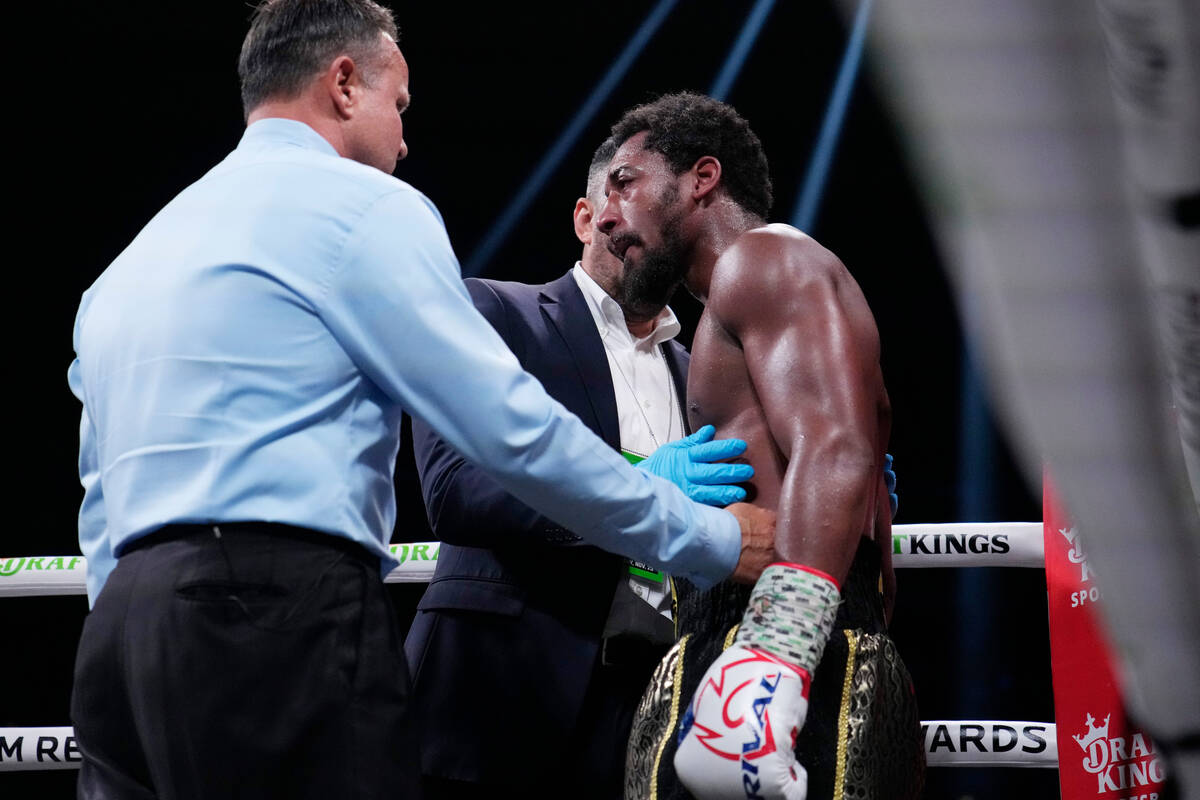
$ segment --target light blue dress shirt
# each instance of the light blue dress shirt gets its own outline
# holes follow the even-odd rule
[[[630,466],[541,388],[472,306],[439,213],[426,197],[402,181],[339,155],[316,131],[297,121],[269,118],[250,125],[235,151],[161,210],[84,294],[77,314],[69,384],[83,404],[79,469],[85,492],[79,518],[80,546],[88,561],[88,601],[93,604],[123,545],[166,524],[258,520],[308,527],[352,539],[381,557],[384,574],[398,563],[385,550],[396,516],[393,478],[402,409],[425,421],[469,460],[491,472],[508,491],[593,544],[708,585],[730,574],[740,552],[740,531],[731,513],[693,503],[671,484]]]

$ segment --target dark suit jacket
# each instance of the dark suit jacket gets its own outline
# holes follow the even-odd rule
[[[421,740],[423,773],[445,777],[492,782],[525,780],[563,753],[597,661],[603,627],[623,568],[622,558],[589,546],[504,491],[486,473],[466,461],[421,422],[413,420],[414,449],[428,515],[434,533],[442,542],[435,575],[421,601],[405,646],[413,681],[412,706]],[[547,391],[613,447],[620,447],[617,409],[609,366],[595,322],[571,273],[550,283],[539,285],[469,279],[466,283],[477,309],[490,321],[527,370],[540,380]],[[663,348],[680,398],[685,394],[688,354],[682,346],[669,341]]]

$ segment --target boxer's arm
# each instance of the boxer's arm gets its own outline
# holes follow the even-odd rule
[[[867,376],[877,373],[878,339],[864,341],[862,312],[868,313],[856,286],[838,285],[844,271],[833,256],[810,240],[767,233],[744,236],[717,261],[706,308],[742,346],[748,371],[780,457],[788,461],[778,506],[776,550],[784,563],[772,564],[757,582],[734,643],[710,665],[684,716],[674,763],[679,779],[697,798],[780,797],[804,800],[808,777],[793,753],[794,739],[806,720],[810,684],[836,616],[840,591],[862,534],[873,526],[876,503],[887,495],[880,463],[876,463],[878,385]]]
[[[788,462],[778,505],[776,548],[782,560],[817,568],[841,582],[847,574],[861,536],[871,529],[882,475],[882,464],[877,461],[878,396],[878,339],[871,319],[869,341],[863,341],[863,314],[870,313],[857,287],[833,254],[811,240],[762,233],[745,235],[717,262],[708,308],[742,345],[751,379],[779,453]]]

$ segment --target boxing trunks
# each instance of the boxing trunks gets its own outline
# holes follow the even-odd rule
[[[796,741],[796,756],[808,773],[808,799],[896,800],[921,796],[925,759],[918,712],[910,676],[887,632],[879,581],[881,556],[875,542],[862,538],[844,585],[836,622],[814,676],[806,722]],[[708,667],[732,642],[753,587],[727,582],[701,593],[685,581],[679,581],[679,640],[658,665],[635,714],[626,757],[625,800],[681,800],[692,797],[676,778],[673,766],[680,717]]]

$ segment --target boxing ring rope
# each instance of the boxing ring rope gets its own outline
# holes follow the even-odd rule
[[[1044,568],[1042,522],[1005,523],[902,524],[893,526],[893,563],[896,568],[973,567]],[[1055,723],[987,720],[931,720],[921,722],[929,767],[1028,767],[1057,768],[1058,761]],[[0,557],[0,598],[85,594],[86,561],[81,555]],[[80,758],[71,726],[0,727],[0,771],[78,769]],[[440,542],[390,543],[389,549],[401,564],[384,578],[386,583],[424,583],[433,578]]]
[[[893,525],[893,565],[898,568],[966,567],[1012,567],[1043,568],[1044,561],[1041,522],[1003,523],[902,524]],[[68,595],[85,594],[86,560],[81,556],[58,556],[0,557],[0,597]],[[395,543],[387,546],[401,564],[386,576],[385,583],[418,583],[431,581],[436,566],[439,541],[410,543]]]

